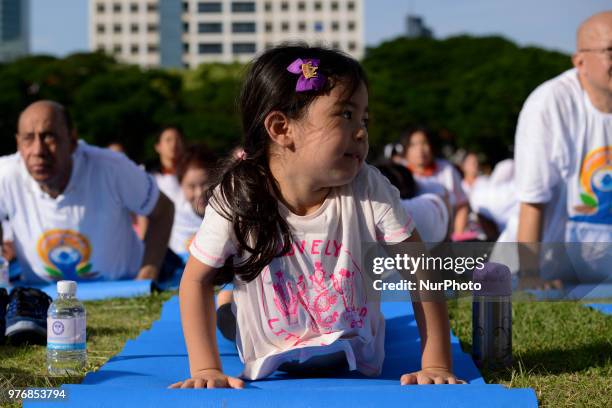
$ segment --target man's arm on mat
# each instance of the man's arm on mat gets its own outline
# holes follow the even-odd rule
[[[169,388],[243,388],[244,384],[242,380],[227,376],[222,372],[222,367],[217,345],[216,330],[216,318],[213,279],[218,270],[199,261],[190,255],[182,277],[179,290],[181,319],[189,360],[191,378],[172,384]]]
[[[445,298],[438,301],[425,301],[426,297],[424,299],[412,302],[415,315],[421,339],[422,356],[421,361],[421,370],[416,372],[404,374],[400,379],[401,385],[416,384],[455,384],[466,383],[458,378],[452,373],[452,359],[450,345],[450,327],[448,313]],[[420,243],[421,239],[416,229],[411,236],[405,242]],[[421,272],[416,274],[422,276]]]

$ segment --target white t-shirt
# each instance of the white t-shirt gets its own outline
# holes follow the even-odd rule
[[[30,282],[53,281],[61,279],[78,280],[112,280],[135,277],[141,265],[144,247],[132,229],[130,212],[148,216],[158,201],[159,191],[153,179],[122,154],[88,145],[81,141],[73,154],[73,166],[71,178],[64,192],[55,199],[46,194],[29,174],[20,155],[14,154],[0,162],[0,218],[8,217],[13,230],[16,253],[22,268],[22,280]]]
[[[427,193],[408,200],[402,200],[402,204],[404,208],[411,217],[423,242],[430,243],[438,243],[443,241],[447,235],[449,223],[449,215],[448,210],[443,200],[438,195]]]
[[[190,202],[186,200],[181,191],[175,203],[175,211],[173,225],[169,244],[169,248],[178,255],[182,256],[189,253],[189,246],[194,238],[202,223],[202,218],[194,210]]]
[[[158,186],[160,191],[164,193],[172,202],[176,204],[178,199],[182,195],[180,185],[177,178],[175,174],[163,174],[155,172],[156,173],[152,173]]]
[[[436,182],[443,186],[447,191],[449,195],[449,202],[452,207],[456,207],[467,203],[468,201],[467,197],[462,187],[462,180],[459,173],[448,161],[441,159],[436,159],[435,162],[436,168],[434,172],[431,176],[424,176],[413,173],[414,178],[418,183],[421,191],[425,193],[432,193],[437,194],[437,192],[430,189],[431,183],[427,182]]]
[[[234,278],[234,294],[237,317],[237,345],[240,356],[245,365],[242,376],[248,379],[259,379],[271,374],[284,362],[298,360],[302,362],[316,355],[344,352],[350,369],[372,376],[381,372],[384,355],[384,341],[385,323],[378,300],[367,298],[362,260],[362,243],[367,242],[401,242],[409,237],[414,227],[400,203],[399,193],[377,169],[365,164],[351,183],[341,187],[333,188],[321,207],[311,214],[304,216],[295,215],[279,202],[279,211],[291,227],[295,239],[290,252],[281,258],[276,258],[249,284]],[[190,248],[191,255],[211,267],[221,267],[229,256],[236,254],[237,242],[230,223],[213,209],[214,203],[207,206],[203,223]]]
[[[519,117],[516,135],[516,181],[520,203],[548,203],[545,211],[544,242],[576,242],[593,243],[612,242],[612,114],[598,111],[592,104],[588,96],[581,86],[576,69],[571,69],[539,86],[527,99]],[[610,274],[610,258],[600,267],[607,268],[606,274]],[[589,273],[581,268],[580,273]]]

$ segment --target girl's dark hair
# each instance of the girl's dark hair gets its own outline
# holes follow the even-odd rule
[[[439,151],[439,143],[436,134],[432,130],[427,127],[422,125],[418,125],[408,129],[401,135],[400,139],[400,143],[403,147],[405,153],[409,146],[411,139],[413,135],[419,132],[423,133],[431,148],[434,157],[438,156]]]
[[[401,200],[402,199],[410,199],[416,197],[416,183],[410,170],[403,166],[402,165],[390,162],[375,165],[378,169],[390,182],[394,186],[399,190]]]
[[[196,144],[188,147],[176,167],[176,176],[180,184],[181,183],[188,169],[193,168],[201,168],[213,173],[217,167],[218,163],[218,159],[216,155],[210,151],[207,147],[201,144]]]
[[[264,125],[265,118],[271,111],[280,111],[293,121],[303,117],[308,106],[318,97],[328,93],[337,85],[343,86],[343,98],[349,99],[362,83],[368,86],[365,72],[357,61],[342,53],[323,48],[300,45],[275,47],[265,52],[253,61],[249,67],[244,80],[239,101],[244,137],[243,146],[245,158],[229,158],[224,170],[215,186],[207,191],[207,201],[224,217],[232,223],[233,231],[239,244],[239,255],[246,251],[250,254],[241,264],[232,265],[230,259],[216,276],[215,283],[219,284],[231,281],[234,274],[243,281],[250,282],[276,257],[287,253],[293,240],[289,226],[279,212],[277,199],[280,195],[277,184],[270,171],[268,161],[269,157],[270,139]],[[297,58],[320,60],[318,72],[326,77],[325,85],[319,91],[296,92],[295,87],[299,76],[286,70]]]

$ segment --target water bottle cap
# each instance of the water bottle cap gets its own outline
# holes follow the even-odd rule
[[[511,296],[512,292],[512,278],[510,270],[506,265],[492,262],[487,262],[482,269],[475,268],[473,272],[473,284],[480,283],[482,288],[478,291],[474,290],[474,295],[479,296]]]
[[[76,293],[77,285],[75,281],[63,280],[57,282],[57,290],[58,294],[60,294],[75,295]]]

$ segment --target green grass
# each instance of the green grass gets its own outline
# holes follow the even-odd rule
[[[497,371],[484,370],[483,376],[488,383],[498,383],[513,387],[523,388],[527,387],[534,388],[541,406],[546,407],[612,407],[612,317],[587,308],[576,302],[513,302],[513,351],[514,363],[509,369]],[[450,304],[451,325],[455,334],[459,337],[464,351],[471,352],[471,302],[463,299]]]
[[[51,377],[46,374],[46,347],[42,345],[13,346],[6,344],[0,346],[0,406],[5,407],[6,401],[1,399],[6,396],[6,390],[13,388],[32,387],[57,387],[65,383],[80,383],[87,372],[96,371],[111,357],[119,353],[127,340],[137,337],[142,331],[150,327],[153,322],[159,318],[162,304],[177,292],[170,293],[155,293],[150,296],[127,299],[115,299],[104,301],[84,302],[87,313],[87,336],[88,364],[82,375],[67,377]],[[11,407],[17,407],[21,405],[13,400]]]
[[[539,401],[543,407],[610,407],[612,398],[612,318],[573,302],[514,302],[513,307],[513,345],[514,365],[509,369],[495,372],[485,371],[483,375],[487,382],[504,384],[511,387],[530,387],[535,389]],[[86,371],[95,371],[111,357],[119,352],[127,340],[135,337],[159,318],[162,303],[175,293],[161,293],[149,297],[91,302],[86,302],[88,317],[88,366]],[[46,375],[45,346],[19,346],[1,345],[0,350],[0,391],[21,387],[56,387],[64,383],[79,383],[84,375],[72,377],[50,377]],[[465,351],[471,351],[471,303],[466,299],[450,302],[451,326],[460,339]],[[20,405],[16,402],[12,402],[12,408]]]

